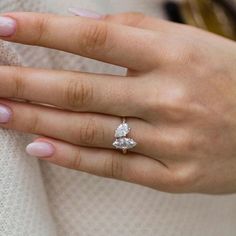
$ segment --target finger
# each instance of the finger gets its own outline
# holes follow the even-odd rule
[[[32,144],[27,147],[27,152],[31,155],[41,157],[41,159],[64,167],[86,172],[89,173],[100,176],[117,179],[135,183],[163,190],[167,188],[167,182],[169,182],[170,176],[169,170],[159,162],[141,155],[131,153],[124,155],[117,151],[101,149],[94,149],[76,146],[52,139],[46,138],[39,138]]]
[[[5,40],[21,43],[42,46],[62,50],[109,63],[125,67],[136,70],[148,70],[155,67],[157,59],[155,54],[155,47],[153,48],[157,41],[157,39],[160,48],[163,35],[160,33],[154,33],[151,31],[111,23],[103,21],[99,21],[80,17],[65,17],[45,14],[33,13],[8,13],[7,16],[9,16],[17,22],[14,34],[9,37],[4,37]],[[160,54],[159,50],[157,55]]]
[[[118,117],[109,116],[93,113],[78,113],[60,110],[54,108],[24,103],[5,100],[0,100],[0,127],[21,131],[27,133],[31,133],[45,136],[68,142],[72,144],[81,146],[114,149],[113,143],[115,140],[115,130],[121,123],[121,119]],[[132,139],[138,144],[129,151],[141,154],[157,160],[161,160],[165,165],[190,161],[191,159],[186,160],[182,153],[187,148],[190,141],[189,132],[184,130],[168,129],[163,130],[161,125],[156,127],[142,120],[133,118],[127,118],[128,125],[131,130],[127,137]]]
[[[34,102],[43,103],[56,106],[75,111],[94,112],[122,116],[127,116],[138,117],[142,115],[142,111],[145,106],[145,100],[144,102],[141,95],[146,96],[142,88],[140,88],[138,81],[124,77],[82,73],[62,71],[44,70],[38,70],[26,68],[2,66],[0,69],[0,91],[1,97],[14,98],[29,100]]]
[[[125,25],[142,29],[145,29],[159,31],[172,33],[176,32],[181,28],[181,24],[176,23],[154,17],[148,16],[140,12],[128,12],[115,14],[111,14],[101,15],[95,12],[78,8],[69,8],[69,11],[73,14],[77,16],[86,17],[95,19],[99,20],[103,20],[112,23]]]
[[[110,14],[104,15],[101,19],[108,22],[113,23],[125,25],[138,28],[156,31],[169,33],[170,32],[174,33],[175,32],[181,27],[181,25],[176,23],[171,22],[154,17],[151,17],[139,12],[126,12],[128,13]]]
[[[112,23],[120,24],[144,29],[155,30],[165,32],[172,32],[179,28],[180,24],[178,24],[157,18],[148,16],[140,12],[128,12],[115,14],[111,14],[101,15],[93,11],[87,10],[88,9],[74,8],[69,8],[69,11],[73,14],[77,16],[86,17],[99,20],[103,20]]]
[[[115,140],[115,130],[121,123],[121,119],[118,117],[109,116],[92,113],[79,113],[71,112],[30,104],[23,103],[4,100],[0,100],[0,104],[6,106],[11,112],[10,117],[7,121],[0,124],[1,127],[45,136],[50,137],[81,146],[115,149],[113,143]],[[134,152],[141,153],[150,152],[151,145],[147,143],[149,134],[152,130],[151,126],[145,122],[139,119],[129,118],[129,127],[132,129],[128,136],[132,138],[139,144],[131,150]],[[0,122],[1,120],[2,110],[0,105]]]

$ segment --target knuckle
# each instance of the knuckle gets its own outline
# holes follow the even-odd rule
[[[34,44],[36,44],[36,45],[41,43],[44,37],[47,33],[48,24],[49,24],[50,17],[45,15],[45,16],[37,18],[35,21],[35,27],[37,34],[36,32],[35,37]]]
[[[112,153],[105,161],[104,166],[104,176],[108,178],[121,179],[123,178],[123,164],[122,159],[119,154],[116,153]]]
[[[164,84],[161,88],[152,92],[147,101],[148,103],[148,107],[147,105],[148,110],[152,112],[152,114],[162,114],[162,115],[165,119],[167,118],[172,120],[179,121],[185,117],[186,116],[187,108],[186,104],[188,103],[188,95],[184,88],[183,87],[173,83],[171,84],[168,83],[167,88]]]
[[[82,41],[80,36],[79,38],[81,47],[81,49],[85,54],[89,54],[95,51],[104,50],[104,48],[106,44],[108,36],[108,27],[106,23],[101,23],[97,24],[91,24],[87,26],[86,27],[83,34]]]
[[[137,27],[146,19],[146,15],[141,12],[127,12],[129,13],[124,13],[113,15],[108,14],[103,17],[104,20],[109,22],[113,22],[122,23],[135,27]]]
[[[131,13],[127,13],[127,20],[126,20],[130,26],[135,27],[142,27],[144,26],[146,22],[145,22],[146,20],[148,24],[148,18],[144,13],[140,12],[129,12]]]
[[[166,51],[165,55],[164,60],[169,62],[171,63],[176,62],[174,63],[181,62],[182,62],[182,60],[184,52],[186,52],[185,46],[183,46],[183,44],[178,43],[178,45],[174,44],[174,46],[173,43],[172,43]]]
[[[163,129],[163,133],[160,133],[160,129],[156,131],[159,136],[158,140],[154,137],[153,143],[159,146],[161,141],[163,147],[165,151],[163,154],[164,156],[168,156],[172,159],[189,160],[189,156],[191,156],[199,150],[199,147],[201,147],[201,143],[203,143],[203,139],[201,138],[196,137],[196,132],[189,129],[185,127],[186,128],[180,128],[173,126],[175,127],[166,127]]]
[[[18,67],[13,67],[15,68],[11,68],[11,70],[13,82],[12,97],[18,98],[22,98],[24,95],[25,85],[24,80],[22,74],[22,70]]]
[[[85,124],[81,126],[79,134],[79,140],[82,145],[87,145],[91,146],[96,145],[104,139],[104,131],[102,127],[98,125],[94,118],[88,118],[86,123]]]
[[[181,40],[177,41],[176,39],[169,39],[169,41],[167,40],[164,45],[162,51],[163,49],[163,57],[162,59],[163,63],[169,63],[167,64],[173,63],[182,65],[183,64],[193,65],[195,64],[197,65],[202,64],[202,59],[205,57],[202,57],[202,49],[199,49],[191,40],[189,41],[185,41]]]
[[[174,139],[176,140],[172,140],[173,142],[172,141],[172,146],[176,153],[180,153],[184,152],[187,148],[188,147],[189,147],[192,142],[192,140],[189,136],[189,134],[186,134],[185,130],[183,133],[185,134],[181,134],[181,132],[179,132],[178,136]]]
[[[127,16],[126,17],[130,18],[132,21],[132,19],[136,19],[137,22],[139,22],[143,20],[143,19],[147,17],[143,12],[137,12],[133,11],[135,12],[130,12],[123,14]]]
[[[186,166],[188,167],[183,167],[178,169],[173,172],[172,176],[169,181],[168,186],[170,192],[190,192],[194,191],[195,187],[197,184],[199,177],[197,173],[195,165],[194,167]]]
[[[83,80],[84,79],[78,80],[71,79],[66,82],[65,91],[65,102],[68,107],[72,109],[82,109],[90,103],[93,99],[93,88],[91,84],[87,81]]]
[[[183,63],[191,64],[192,65],[196,64],[196,65],[200,64],[200,61],[202,64],[202,59],[205,58],[201,56],[201,49],[197,48],[196,47],[193,43],[188,43],[190,44],[185,45],[183,49],[182,50],[182,59]]]
[[[192,42],[188,43],[182,44],[175,48],[175,49],[172,54],[172,59],[178,62],[186,64],[190,64],[192,65],[196,64],[198,65],[201,61],[202,63],[202,58],[200,55],[200,49],[195,47],[194,43],[190,43]]]
[[[170,133],[168,141],[169,150],[171,150],[173,154],[180,156],[182,156],[185,154],[190,152],[190,150],[194,150],[196,145],[194,139],[189,132],[184,130],[181,130],[174,133],[174,131],[171,135]]]
[[[27,129],[30,133],[34,134],[39,133],[40,121],[39,115],[35,113],[32,112],[32,115],[29,123],[28,121],[26,125],[31,124],[27,127],[29,128]]]
[[[80,149],[77,149],[74,153],[74,154],[71,159],[71,163],[70,161],[69,166],[70,169],[79,170],[81,169],[81,162],[82,158],[81,157],[81,153]]]

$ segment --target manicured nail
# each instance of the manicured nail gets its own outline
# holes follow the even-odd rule
[[[100,14],[90,10],[79,8],[69,8],[68,11],[75,15],[83,17],[86,17],[96,19],[101,19],[103,15]]]
[[[10,108],[4,105],[0,105],[0,123],[7,123],[10,119],[12,115],[12,112]]]
[[[9,17],[6,17],[0,16],[0,36],[5,37],[6,37],[10,36],[14,34],[16,30],[16,21],[13,19]]]
[[[49,157],[53,155],[55,151],[55,149],[53,145],[45,142],[32,142],[34,143],[30,143],[26,148],[26,151],[29,155],[39,157]]]

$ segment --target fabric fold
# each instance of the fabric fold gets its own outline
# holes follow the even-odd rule
[[[43,235],[48,236],[52,236],[56,235],[56,230],[53,218],[51,214],[45,189],[42,178],[40,166],[37,160],[26,155],[25,151],[25,147],[32,138],[32,135],[28,135],[18,132],[5,129],[0,129],[0,235],[8,236],[31,235],[39,236]],[[20,65],[20,59],[14,49],[9,47],[7,43],[0,42],[0,65]]]

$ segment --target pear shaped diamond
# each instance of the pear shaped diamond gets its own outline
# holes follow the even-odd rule
[[[113,146],[117,148],[118,149],[126,150],[134,148],[137,144],[133,139],[129,138],[118,138],[113,144]]]
[[[130,129],[127,123],[122,123],[122,125],[121,123],[117,129],[116,128],[115,137],[118,138],[125,137],[130,131]]]

